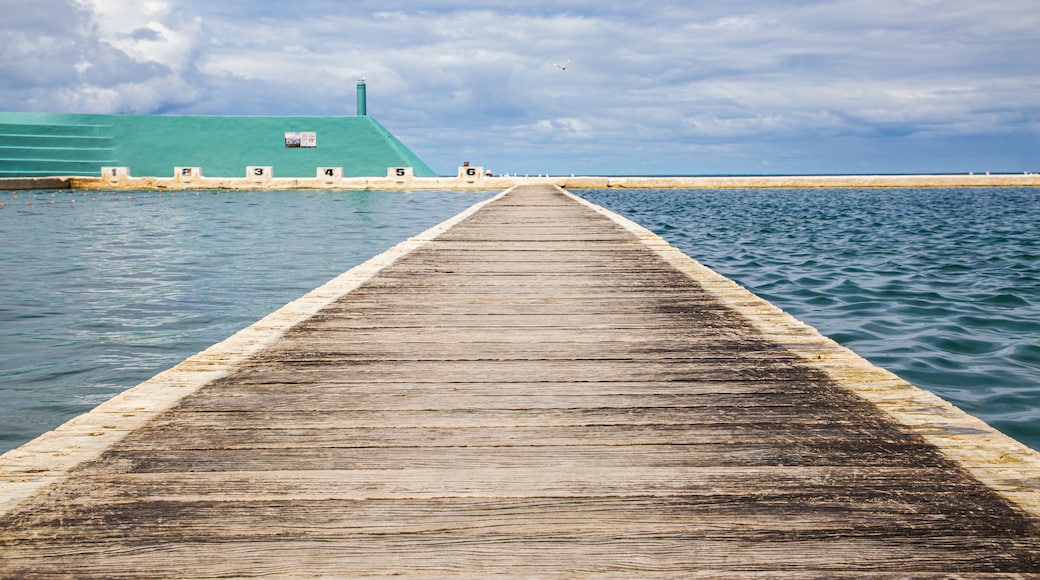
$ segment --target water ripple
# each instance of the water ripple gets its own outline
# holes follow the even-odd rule
[[[940,395],[1035,448],[1040,448],[1040,209],[1040,190],[1032,188],[923,189],[657,190],[590,190],[577,193],[643,224],[706,265],[734,279],[872,361]]]
[[[13,195],[48,200],[42,204],[6,203],[0,213],[0,235],[5,247],[0,262],[0,452],[24,442],[220,340],[386,248],[461,211],[491,193],[431,192],[203,192],[173,196],[151,192],[120,192],[117,201],[91,202],[79,193],[67,192],[0,192],[0,202]],[[110,199],[94,192],[91,197]]]

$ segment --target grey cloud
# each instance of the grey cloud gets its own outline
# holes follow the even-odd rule
[[[158,41],[164,38],[163,34],[159,31],[151,28],[139,28],[130,33],[129,37],[135,40],[139,40]]]
[[[42,36],[56,36],[69,33],[82,28],[82,24],[88,20],[89,16],[80,5],[73,1],[67,0],[34,0],[30,2],[6,2],[3,9],[2,29],[6,31],[23,31]]]
[[[7,87],[60,85],[77,74],[76,65],[82,59],[83,51],[81,40],[86,35],[85,16],[78,6],[65,0],[41,0],[34,2],[13,4],[4,8],[4,17],[0,24],[0,80]]]

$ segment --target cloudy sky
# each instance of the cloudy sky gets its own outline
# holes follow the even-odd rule
[[[731,0],[724,2],[533,0],[522,4],[493,1],[299,0],[0,0],[0,110],[165,114],[353,115],[357,77],[368,78],[368,111],[441,174],[452,174],[463,159],[499,172],[574,174],[768,174],[1040,171],[1040,7],[1035,0]]]

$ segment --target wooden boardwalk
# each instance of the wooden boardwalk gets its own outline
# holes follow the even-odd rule
[[[668,247],[655,236],[549,186],[512,189],[464,218],[398,250],[308,305],[295,305],[284,323],[272,318],[54,433],[0,457],[0,576],[150,577],[431,575],[612,576],[894,576],[984,572],[1040,572],[1040,464],[1035,453],[836,346],[803,325]]]

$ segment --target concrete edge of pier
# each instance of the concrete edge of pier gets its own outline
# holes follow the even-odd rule
[[[892,373],[874,365],[849,349],[824,336],[817,330],[731,280],[692,259],[643,226],[576,196],[572,197],[609,218],[632,233],[673,267],[699,283],[718,300],[744,317],[770,341],[803,358],[810,366],[823,372],[840,386],[862,397],[900,424],[904,425],[936,447],[949,459],[961,465],[980,481],[1033,517],[1040,517],[1040,453],[1013,439],[934,394],[911,384]]]
[[[509,190],[483,201],[358,265],[222,341],[114,397],[108,401],[17,448],[0,455],[0,516],[8,512],[42,488],[58,480],[81,463],[94,459],[129,434],[210,382],[224,376],[256,353],[276,341],[293,327],[365,282],[407,254],[426,245],[442,233],[496,199],[506,194]]]
[[[193,177],[189,180],[174,178],[120,176],[111,178],[91,177],[0,178],[0,190],[63,189],[86,190],[205,190],[217,189],[246,190],[501,190],[520,185],[546,184],[571,189],[617,189],[668,188],[701,189],[784,188],[1011,187],[1040,187],[1040,173],[1015,174],[875,175],[819,176],[660,177],[654,176],[608,177],[584,176],[517,176],[436,177],[432,178],[350,177],[331,180],[322,178],[268,178],[262,179]]]

